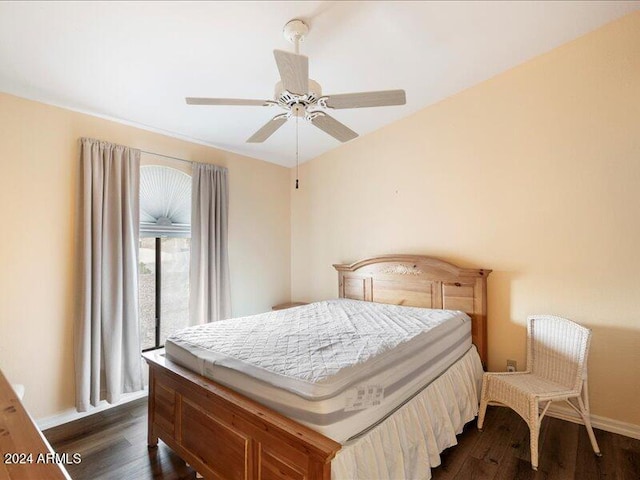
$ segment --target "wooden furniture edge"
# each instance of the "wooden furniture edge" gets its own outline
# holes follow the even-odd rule
[[[156,350],[142,354],[150,367],[149,394],[148,442],[150,448],[156,445],[159,437],[206,478],[278,478],[264,475],[263,471],[293,474],[311,480],[330,480],[330,462],[341,447],[339,443],[268,408],[230,389],[172,362]],[[202,431],[191,432],[181,424],[189,420],[182,411],[186,407],[191,411],[197,413],[203,421]],[[208,435],[207,428],[215,430],[211,437],[218,446],[210,445],[209,452],[198,449],[197,443],[187,438],[191,435]],[[220,447],[224,444],[236,446],[236,450]]]
[[[71,480],[62,462],[76,460],[67,458],[67,455],[56,455],[46,439],[24,407],[17,395],[2,372],[0,370],[0,455],[0,480],[42,479],[53,480],[60,479]],[[13,454],[7,462],[4,456],[9,454]]]

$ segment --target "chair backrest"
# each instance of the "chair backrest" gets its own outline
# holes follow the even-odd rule
[[[583,379],[586,375],[586,366],[591,334],[590,330],[568,319],[547,315],[536,315],[528,317],[527,360],[527,370],[547,379],[563,385],[572,390],[580,391]]]

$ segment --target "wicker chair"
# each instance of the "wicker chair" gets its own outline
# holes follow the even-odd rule
[[[487,404],[505,405],[511,408],[526,421],[530,429],[531,464],[535,471],[538,466],[538,440],[541,421],[553,401],[565,401],[583,418],[595,455],[601,455],[591,424],[589,409],[586,365],[591,333],[589,329],[563,318],[552,316],[532,316],[528,318],[527,335],[527,369],[523,372],[484,373],[478,424],[478,428],[482,430]]]

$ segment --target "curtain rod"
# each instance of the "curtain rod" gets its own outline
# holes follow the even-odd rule
[[[158,153],[142,150],[139,151],[142,153],[158,156],[167,158],[192,164],[196,162],[192,161],[175,157]]]

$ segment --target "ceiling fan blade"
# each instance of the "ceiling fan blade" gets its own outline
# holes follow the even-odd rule
[[[274,55],[282,81],[284,89],[296,94],[301,95],[308,93],[309,88],[308,57],[280,50],[274,50]]]
[[[278,129],[284,124],[287,120],[286,114],[281,114],[273,118],[262,127],[249,138],[246,142],[249,143],[262,143],[267,139]]]
[[[191,97],[186,97],[186,103],[190,105],[219,105],[242,106],[269,106],[268,102],[264,100],[240,99],[231,99],[213,98]]]
[[[378,91],[344,94],[332,95],[328,96],[326,103],[328,107],[336,109],[359,108],[398,105],[402,105],[406,104],[406,95],[404,90],[389,90],[385,91]]]
[[[342,142],[348,141],[359,136],[358,134],[334,118],[326,114],[315,117],[311,121],[311,123],[320,129]]]

